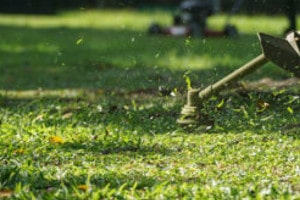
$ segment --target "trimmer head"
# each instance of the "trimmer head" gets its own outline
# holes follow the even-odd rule
[[[200,123],[204,125],[210,125],[212,124],[207,115],[200,112],[202,107],[200,101],[198,101],[199,97],[198,95],[200,91],[200,89],[191,89],[188,91],[187,100],[187,104],[182,108],[181,113],[181,118],[178,119],[177,122],[178,123],[185,126],[198,126]]]

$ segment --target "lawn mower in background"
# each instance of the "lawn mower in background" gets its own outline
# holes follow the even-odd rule
[[[207,27],[207,18],[213,15],[217,12],[219,5],[219,0],[186,0],[181,3],[179,9],[179,13],[173,17],[173,25],[170,27],[164,27],[154,22],[148,29],[148,33],[152,35],[159,35],[182,36],[209,37],[213,37],[228,36],[230,37],[239,35],[238,34],[237,28],[229,23],[230,18],[240,7],[243,2],[243,0],[236,1],[229,14],[226,20],[225,26],[222,31],[212,30]]]

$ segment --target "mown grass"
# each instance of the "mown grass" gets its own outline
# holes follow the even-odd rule
[[[232,19],[241,32],[241,37],[212,39],[153,37],[144,33],[151,21],[158,21],[165,25],[171,22],[171,14],[163,11],[101,10],[71,12],[50,16],[0,15],[0,56],[1,88],[0,111],[0,198],[23,199],[243,199],[286,199],[299,198],[299,158],[299,86],[279,88],[255,88],[251,91],[244,89],[228,90],[207,102],[204,109],[215,121],[215,126],[189,132],[177,126],[176,121],[184,101],[186,86],[183,76],[189,76],[194,86],[207,85],[261,53],[255,32],[261,31],[279,36],[287,24],[283,16],[239,16]],[[266,77],[281,81],[291,76],[270,63],[249,77],[247,81],[257,82]],[[225,16],[215,16],[208,21],[211,26],[221,29]]]

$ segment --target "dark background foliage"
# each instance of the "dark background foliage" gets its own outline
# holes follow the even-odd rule
[[[179,0],[63,0],[65,1],[57,0],[1,0],[0,7],[0,12],[5,13],[24,13],[47,14],[51,14],[56,12],[60,10],[68,9],[89,8],[105,8],[109,7],[112,8],[125,7],[144,8],[148,8],[160,6],[170,7],[170,8],[178,6],[181,1]],[[257,13],[266,13],[271,14],[280,13],[284,11],[286,6],[286,1],[278,0],[245,0],[241,9],[241,12],[245,12],[250,14]],[[234,4],[235,0],[221,0],[221,9],[224,11],[228,11]],[[296,4],[298,11],[300,7],[300,1],[296,1]]]

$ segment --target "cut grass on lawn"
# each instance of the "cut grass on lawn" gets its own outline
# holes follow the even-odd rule
[[[300,114],[299,81],[273,64],[269,64],[255,72],[234,88],[210,99],[205,105],[204,110],[215,121],[215,125],[202,132],[196,129],[189,132],[177,126],[176,120],[184,103],[187,84],[184,77],[188,77],[194,87],[206,85],[217,80],[259,54],[260,50],[256,32],[260,31],[279,36],[288,24],[283,16],[237,16],[232,19],[242,34],[236,38],[187,38],[153,37],[146,34],[147,26],[154,20],[166,25],[171,23],[171,14],[164,11],[104,10],[91,11],[87,10],[46,16],[0,15],[0,73],[0,198],[25,199],[243,199],[287,199],[300,198],[300,155],[299,122]],[[221,30],[225,16],[214,16],[209,21],[210,26]]]

